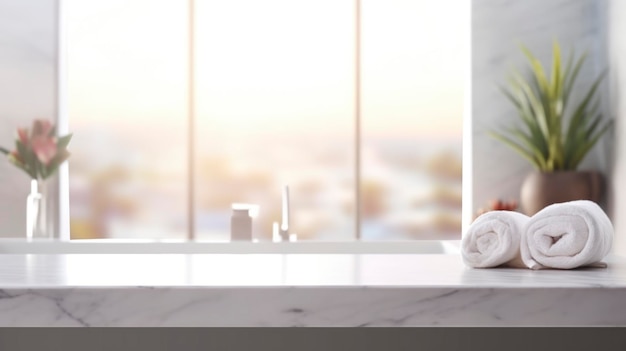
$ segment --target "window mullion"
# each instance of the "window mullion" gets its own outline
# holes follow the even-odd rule
[[[361,0],[355,0],[355,86],[355,134],[355,168],[354,172],[355,180],[355,235],[357,240],[361,239],[361,158],[361,80],[361,24]]]
[[[195,28],[194,21],[195,17],[194,10],[194,0],[189,0],[188,5],[189,24],[188,63],[188,205],[188,225],[187,236],[188,240],[192,241],[196,238],[195,225],[195,158],[195,77],[195,61],[194,57],[195,41]]]

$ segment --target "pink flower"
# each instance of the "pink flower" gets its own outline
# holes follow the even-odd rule
[[[38,119],[34,120],[33,125],[31,137],[32,138],[39,136],[44,136],[48,137],[53,127],[50,121],[42,119]]]
[[[37,158],[40,162],[47,166],[57,154],[56,136],[52,135],[53,126],[50,121],[43,119],[37,119],[33,121],[32,128],[29,139],[28,137],[28,131],[26,128],[18,129],[18,135],[20,142],[26,146],[30,147]]]
[[[37,119],[33,121],[31,128],[17,128],[16,150],[12,151],[0,146],[0,154],[5,154],[10,162],[25,172],[33,179],[45,179],[52,175],[58,169],[59,165],[69,158],[70,155],[66,148],[72,137],[71,134],[60,137],[57,137],[54,126],[50,121],[43,119]]]
[[[18,140],[24,145],[27,146],[29,142],[28,131],[28,129],[26,128],[18,128],[17,131],[18,136]]]
[[[32,138],[30,142],[32,149],[38,160],[47,166],[56,155],[57,151],[57,147],[55,138],[45,135],[39,135]]]

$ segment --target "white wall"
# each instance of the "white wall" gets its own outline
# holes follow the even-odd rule
[[[549,68],[553,39],[558,39],[565,52],[572,47],[579,52],[590,50],[590,56],[579,77],[578,84],[587,86],[607,65],[606,28],[606,14],[607,0],[474,0],[472,4],[472,69],[473,203],[474,211],[493,198],[519,199],[519,190],[524,177],[532,170],[532,166],[513,151],[485,134],[488,130],[506,125],[517,118],[515,110],[497,88],[497,84],[505,84],[507,74],[513,66],[524,68],[525,60],[517,45],[522,42],[544,62],[544,67]],[[610,162],[611,138],[604,138],[581,165],[580,169],[599,169],[608,174]],[[605,111],[609,107],[608,82],[602,89]]]
[[[35,118],[45,118],[54,119],[56,114],[56,1],[52,0],[0,0],[0,145],[12,149],[15,130],[18,126],[25,126]],[[0,159],[0,237],[15,236],[25,236],[25,201],[29,188],[29,180],[27,175],[18,170],[3,159]]]
[[[614,158],[612,193],[610,201],[616,233],[615,251],[622,255],[626,255],[626,142],[623,138],[626,138],[626,42],[624,38],[626,34],[626,0],[610,0],[609,5],[608,27],[609,59],[611,70],[610,80],[612,113],[615,117],[616,124],[615,133],[615,142],[613,150]]]

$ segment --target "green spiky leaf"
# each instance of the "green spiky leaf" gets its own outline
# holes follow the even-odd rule
[[[555,41],[553,45],[553,55],[551,63],[551,72],[547,74],[541,62],[528,48],[521,46],[521,50],[528,60],[530,70],[528,78],[514,70],[509,80],[509,87],[499,87],[504,96],[512,103],[517,111],[521,124],[513,128],[508,128],[508,133],[491,132],[490,135],[513,149],[542,171],[572,170],[576,168],[599,139],[607,130],[611,122],[604,123],[600,112],[600,101],[596,94],[607,72],[602,73],[588,89],[569,117],[565,116],[567,103],[571,98],[575,82],[587,57],[587,52],[576,58],[572,49],[563,67],[559,43]]]

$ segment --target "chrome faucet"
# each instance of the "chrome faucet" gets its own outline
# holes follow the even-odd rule
[[[281,195],[282,200],[281,223],[279,230],[279,235],[283,241],[289,241],[289,217],[290,213],[289,194],[289,187],[284,185],[282,192],[282,197]]]

